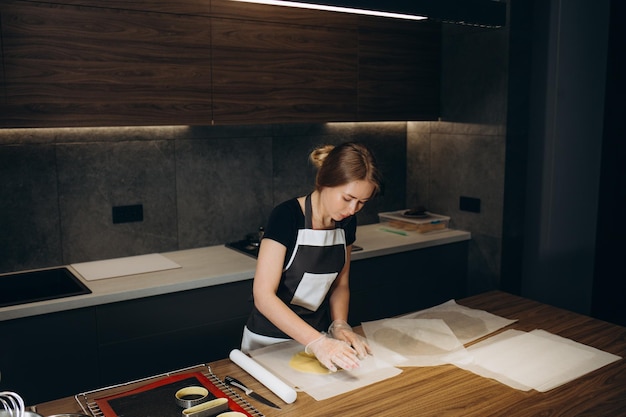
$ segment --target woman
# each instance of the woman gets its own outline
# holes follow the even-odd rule
[[[305,351],[314,354],[321,363],[333,372],[340,368],[353,369],[359,366],[359,361],[371,351],[366,341],[352,331],[347,323],[349,300],[349,270],[352,245],[355,240],[356,224],[355,213],[381,190],[381,177],[372,154],[363,144],[345,143],[336,147],[324,146],[313,151],[309,158],[318,167],[315,188],[311,194],[283,202],[272,211],[260,246],[253,286],[254,305],[243,334],[242,351],[247,351],[291,339],[295,340],[306,346]],[[328,334],[323,333],[328,328]]]

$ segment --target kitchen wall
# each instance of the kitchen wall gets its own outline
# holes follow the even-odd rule
[[[471,294],[499,288],[500,262],[502,239],[503,196],[504,178],[504,131],[503,127],[475,124],[442,122],[424,123],[411,122],[408,126],[407,152],[408,166],[407,180],[409,184],[407,196],[408,207],[422,204],[435,213],[443,213],[450,216],[452,227],[470,231],[472,235],[469,248],[468,273],[468,292]],[[462,211],[459,207],[460,196],[466,196],[480,199],[480,213]]]
[[[0,129],[0,272],[5,272],[101,259],[214,245],[240,239],[264,224],[272,207],[280,201],[306,193],[312,189],[315,171],[308,161],[308,153],[319,144],[358,140],[371,146],[380,162],[386,181],[384,195],[369,204],[358,216],[362,224],[377,222],[377,212],[405,208],[407,123],[343,123],[324,125],[264,125],[224,127],[157,127],[54,129]],[[143,204],[143,222],[112,224],[112,206]]]
[[[450,215],[452,227],[471,231],[468,292],[473,293],[500,287],[506,137],[508,29],[485,29],[444,24],[441,122],[311,124],[188,127],[184,126],[132,128],[0,130],[0,268],[4,272],[76,262],[213,245],[239,239],[263,224],[276,202],[310,191],[315,173],[306,158],[315,145],[356,139],[372,145],[386,176],[385,195],[367,205],[358,218],[361,225],[377,221],[377,212],[396,210],[421,204],[434,212]],[[112,225],[111,206],[143,204],[144,221]],[[480,214],[459,210],[460,195],[481,199]]]
[[[311,190],[316,172],[307,160],[309,151],[319,144],[356,140],[365,142],[374,149],[385,176],[384,194],[368,204],[358,217],[361,224],[377,222],[377,212],[396,210],[424,203],[432,211],[452,216],[452,227],[471,230],[470,271],[470,291],[497,287],[502,211],[503,128],[498,126],[445,122],[343,123],[323,125],[265,125],[222,127],[149,127],[58,129],[0,129],[0,230],[0,273],[71,263],[220,244],[239,239],[264,224],[272,207],[279,202]],[[143,222],[112,224],[112,206],[143,204]],[[460,212],[458,205],[459,195],[481,198],[481,213]]]
[[[508,28],[488,29],[457,25],[444,25],[442,35],[442,99],[441,121],[428,123],[412,122],[408,123],[407,150],[407,205],[425,204],[432,211],[451,216],[453,227],[471,231],[468,271],[468,293],[472,294],[501,287],[500,278],[503,232],[505,161],[507,140]],[[480,199],[480,213],[459,210],[460,196]]]

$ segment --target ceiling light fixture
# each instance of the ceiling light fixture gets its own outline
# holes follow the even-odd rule
[[[243,2],[311,9],[395,18],[399,19],[418,20],[429,19],[443,22],[486,27],[501,27],[505,25],[506,17],[506,3],[492,0],[299,0],[295,1],[281,0],[232,0]]]

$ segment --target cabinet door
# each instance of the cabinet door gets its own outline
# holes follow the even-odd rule
[[[239,2],[214,1],[212,11],[213,89],[214,117],[216,124],[243,123],[354,121],[356,117],[357,40],[353,17],[342,14],[313,11],[306,11],[276,6],[247,5],[244,10]]]
[[[359,20],[359,66],[358,89],[358,120],[367,121],[436,120],[439,115],[441,43],[440,24],[427,21],[420,22],[364,17]]]
[[[227,284],[104,305],[97,307],[101,384],[106,385],[128,381],[203,363],[225,358],[233,348],[239,348],[243,329],[251,309],[252,279]]]
[[[4,0],[0,6],[7,102],[7,112],[0,116],[0,127],[55,126],[99,126],[181,124],[211,124],[210,69],[210,19],[206,17],[90,7]]]
[[[30,405],[65,397],[97,388],[99,387],[97,367],[97,341],[94,309],[85,308],[0,322],[1,345],[0,350],[0,391],[14,391],[21,395],[25,402]]]
[[[382,319],[412,312],[436,305],[449,300],[467,296],[467,274],[468,242],[455,243],[355,261],[351,262],[350,281],[351,294],[350,301],[349,322],[354,325],[367,321]]]

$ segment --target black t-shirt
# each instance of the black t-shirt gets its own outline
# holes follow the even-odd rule
[[[284,245],[287,249],[287,253],[285,259],[285,267],[293,252],[297,238],[298,230],[305,228],[305,218],[297,198],[295,198],[286,201],[275,207],[270,215],[264,234],[264,238],[269,238]],[[337,223],[336,227],[344,229],[346,240],[346,246],[353,244],[356,239],[356,230],[357,222],[355,216],[351,216]]]

